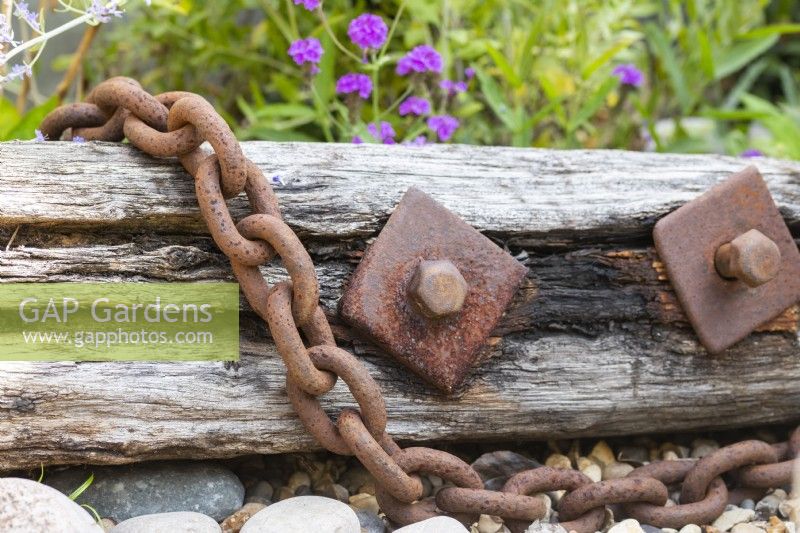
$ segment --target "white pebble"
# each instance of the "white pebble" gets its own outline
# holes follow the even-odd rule
[[[713,524],[714,527],[723,532],[728,531],[737,524],[751,521],[755,516],[755,510],[745,509],[737,507],[732,507],[715,520]]]
[[[241,533],[305,533],[311,531],[315,533],[360,533],[361,529],[357,515],[349,506],[337,500],[319,496],[300,496],[286,499],[271,505],[251,517],[241,529]]]
[[[765,530],[758,527],[751,523],[741,523],[734,526],[731,530],[732,533],[763,533]]]
[[[29,533],[35,531],[46,531],[50,533],[71,533],[77,531],[89,533],[105,533],[88,512],[56,489],[29,479],[15,478],[0,478],[0,521],[3,533]]]
[[[688,524],[679,530],[679,533],[702,533],[701,527],[695,524]]]
[[[459,522],[453,518],[442,516],[432,518],[403,527],[394,531],[394,533],[469,533],[469,531]],[[314,533],[320,533],[318,530]],[[243,531],[241,533],[247,533]]]
[[[526,529],[525,533],[567,533],[567,531],[561,526],[557,524],[553,524],[543,520],[536,520]]]
[[[154,533],[220,533],[222,529],[213,518],[203,514],[194,512],[168,512],[137,516],[123,521],[111,529],[110,533],[139,533],[143,532]]]
[[[608,533],[645,533],[641,527],[638,521],[634,519],[628,519],[616,524],[608,530]]]

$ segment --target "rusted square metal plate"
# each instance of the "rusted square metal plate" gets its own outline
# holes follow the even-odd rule
[[[475,362],[481,348],[506,308],[527,272],[525,267],[483,235],[420,190],[411,187],[406,193],[374,243],[369,247],[340,302],[340,314],[350,324],[429,383],[449,393],[461,384]],[[410,285],[419,263],[433,260],[448,260],[457,267],[467,284],[466,296],[460,312],[433,320],[421,313],[408,297]]]
[[[748,167],[660,220],[656,224],[653,235],[656,248],[684,310],[702,343],[710,353],[719,353],[744,338],[757,327],[775,317],[800,299],[800,253],[771,196],[765,182],[755,167]],[[715,267],[715,254],[719,246],[752,229],[757,229],[776,243],[781,253],[781,264],[777,277],[753,289],[741,281],[726,279],[720,276]]]

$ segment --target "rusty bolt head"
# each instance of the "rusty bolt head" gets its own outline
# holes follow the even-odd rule
[[[409,296],[419,309],[426,317],[436,319],[445,317],[460,312],[468,291],[468,285],[456,266],[448,260],[423,260],[417,267],[409,287]]]
[[[775,242],[756,229],[752,229],[735,238],[729,243],[724,244],[718,248],[715,257],[715,264],[718,271],[725,278],[737,279],[752,287],[757,287],[775,278],[779,272],[781,263],[781,251]]]

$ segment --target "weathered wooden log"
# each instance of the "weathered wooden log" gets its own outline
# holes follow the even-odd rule
[[[321,282],[322,300],[342,345],[355,350],[385,391],[390,432],[401,441],[530,439],[715,428],[800,420],[800,313],[796,306],[721,356],[710,357],[699,345],[679,306],[649,238],[655,220],[746,165],[743,160],[716,156],[663,155],[612,151],[560,151],[456,146],[419,148],[309,144],[243,143],[245,153],[275,180],[284,215],[312,252]],[[211,363],[0,363],[0,469],[57,463],[118,463],[170,457],[217,457],[314,449],[315,445],[292,412],[284,391],[284,369],[264,326],[243,304],[240,366]],[[209,238],[197,208],[191,179],[174,161],[152,159],[127,146],[102,143],[0,143],[0,243],[10,245],[0,256],[0,282],[65,281],[176,281],[233,279],[228,265]],[[335,307],[349,276],[406,188],[419,186],[525,262],[530,269],[526,282],[491,338],[483,363],[454,397],[443,397],[369,344],[360,341],[336,318]],[[795,237],[800,236],[800,164],[764,159],[756,161]],[[341,382],[322,401],[331,412],[354,403]],[[287,277],[279,264],[261,269],[271,282]],[[240,197],[229,202],[236,216],[246,213],[246,202]]]

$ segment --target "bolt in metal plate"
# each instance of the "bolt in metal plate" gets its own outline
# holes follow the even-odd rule
[[[441,390],[450,393],[461,384],[475,362],[480,350],[524,278],[527,269],[499,247],[422,191],[412,187],[406,193],[376,240],[367,250],[339,304],[340,315],[355,328],[421,377]],[[449,260],[455,265],[469,286],[461,311],[438,319],[427,318],[410,299],[408,290],[417,267],[424,260]]]
[[[754,329],[778,315],[800,299],[800,253],[771,196],[765,182],[755,167],[748,167],[657,222],[653,234],[656,248],[684,310],[702,343],[711,354],[719,353],[749,335]],[[715,269],[715,255],[718,247],[755,228],[776,243],[781,253],[780,270],[775,278],[753,289],[741,281],[723,278]]]

